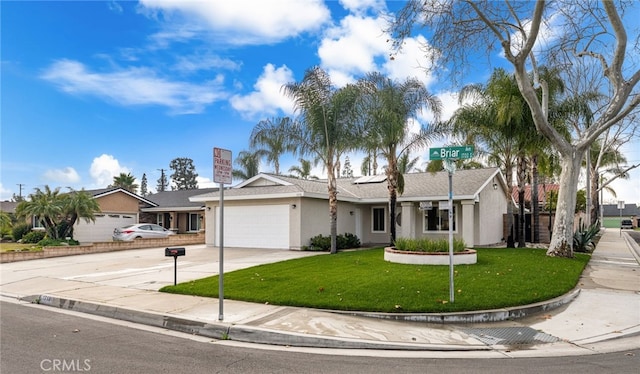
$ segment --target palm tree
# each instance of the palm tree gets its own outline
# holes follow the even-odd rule
[[[22,219],[26,219],[34,217],[40,221],[44,227],[49,237],[53,239],[58,239],[59,237],[57,230],[57,223],[64,212],[63,200],[60,194],[60,187],[53,190],[47,185],[43,190],[36,188],[34,193],[30,194],[28,199],[19,203],[16,207],[16,216]]]
[[[357,147],[362,130],[358,125],[358,111],[357,104],[360,91],[358,87],[350,84],[339,89],[334,88],[327,72],[318,67],[313,67],[306,71],[304,77],[301,82],[289,83],[283,86],[283,91],[287,97],[293,99],[295,108],[300,116],[298,120],[280,124],[279,130],[283,132],[289,145],[301,156],[310,155],[322,162],[327,174],[327,184],[329,199],[329,214],[331,238],[331,253],[337,253],[336,239],[337,235],[337,171],[340,159],[343,154]]]
[[[251,178],[259,173],[260,160],[262,156],[261,151],[249,151],[243,150],[238,153],[238,155],[233,162],[241,168],[239,169],[234,168],[232,172],[232,176],[237,179],[246,180]]]
[[[404,187],[404,181],[398,167],[398,160],[409,153],[426,147],[431,140],[440,135],[435,127],[422,127],[418,133],[410,133],[407,122],[426,106],[439,118],[442,105],[437,97],[429,93],[423,83],[416,79],[410,78],[403,82],[396,82],[378,73],[370,73],[363,80],[364,94],[364,108],[366,114],[367,134],[367,144],[377,144],[379,150],[388,163],[385,169],[389,194],[390,238],[390,243],[394,244],[396,237],[395,217],[397,196],[403,193]]]
[[[316,162],[312,165],[311,161],[299,158],[300,166],[291,166],[288,171],[294,175],[298,178],[307,180],[308,179],[313,179],[315,180],[320,179],[316,176],[311,175],[312,166],[315,166]]]
[[[506,241],[508,247],[516,247],[513,232],[513,206],[512,201],[513,171],[516,163],[517,143],[512,122],[509,113],[509,107],[501,109],[501,96],[503,92],[501,86],[510,86],[510,78],[503,70],[497,69],[492,75],[486,85],[466,85],[461,91],[459,97],[461,108],[457,110],[449,122],[454,134],[464,137],[467,144],[476,144],[477,154],[486,156],[488,163],[500,168],[505,176],[507,184],[506,198],[508,199],[507,212],[507,234]],[[472,103],[465,104],[466,99],[472,99]]]
[[[135,177],[129,173],[126,174],[121,172],[118,176],[114,176],[112,185],[109,187],[119,187],[133,193],[136,193],[138,186],[135,182]]]
[[[267,162],[273,164],[275,169],[275,174],[280,174],[280,167],[279,160],[282,154],[293,150],[287,143],[283,133],[277,130],[281,127],[287,127],[292,120],[288,117],[282,118],[274,118],[260,121],[254,128],[250,136],[250,147],[259,149],[261,155],[263,155],[267,158]]]
[[[60,236],[63,238],[69,237],[73,238],[74,225],[75,225],[78,219],[82,219],[87,223],[96,221],[95,214],[101,211],[99,204],[90,194],[83,190],[79,191],[73,191],[62,196],[65,216],[64,221],[66,225]]]

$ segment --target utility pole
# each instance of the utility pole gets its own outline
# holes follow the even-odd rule
[[[20,183],[16,185],[20,186],[19,187],[19,197],[22,202],[22,189],[24,185],[25,187],[25,184],[22,184]]]
[[[161,176],[159,180],[158,179],[157,192],[165,191],[168,186],[168,184],[165,175],[165,169],[156,169],[160,171],[161,171]]]

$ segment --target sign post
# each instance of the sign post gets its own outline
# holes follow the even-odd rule
[[[622,211],[625,207],[625,202],[623,201],[618,201],[617,207],[618,207],[620,215],[620,235],[621,237],[622,229]]]
[[[455,170],[455,160],[472,158],[474,153],[474,147],[469,145],[465,146],[448,147],[434,148],[430,148],[429,152],[430,160],[442,160],[444,164],[445,169],[448,173],[448,186],[449,190],[448,197],[448,209],[449,231],[449,276],[450,280],[449,284],[450,302],[454,303],[455,297],[454,277],[453,240],[453,188],[452,177]]]
[[[213,148],[214,164],[214,182],[219,184],[220,197],[219,198],[219,314],[218,318],[221,322],[224,318],[224,309],[223,305],[224,299],[224,184],[232,184],[232,152],[229,150],[218,148]]]

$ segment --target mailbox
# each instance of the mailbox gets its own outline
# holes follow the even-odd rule
[[[173,256],[174,257],[181,256],[185,256],[185,248],[166,248],[165,251],[165,256],[169,257]]]

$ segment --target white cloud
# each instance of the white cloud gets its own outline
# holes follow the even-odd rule
[[[281,90],[283,85],[294,81],[293,74],[291,70],[286,66],[282,66],[278,68],[271,64],[268,64],[264,67],[263,72],[254,85],[254,91],[244,96],[238,95],[234,95],[230,100],[232,107],[246,117],[251,117],[264,114],[273,115],[279,110],[287,114],[293,114],[293,102],[283,94]]]
[[[229,59],[225,59],[215,55],[207,53],[208,54],[197,54],[177,57],[177,62],[173,69],[183,72],[192,72],[204,70],[204,71],[216,69],[236,70],[240,70],[240,64]]]
[[[217,40],[239,45],[274,43],[302,33],[319,29],[322,25],[330,20],[330,12],[322,0],[263,0],[259,1],[247,0],[223,1],[193,1],[171,0],[141,0],[142,11],[146,12],[148,16],[157,16],[156,12],[161,12],[170,23],[169,27],[180,30],[183,24],[192,25],[200,21],[199,27],[209,29]],[[168,39],[169,35],[165,34],[164,39]]]
[[[206,177],[198,176],[196,178],[197,185],[198,183],[198,188],[202,189],[205,188],[212,188],[219,187],[219,184],[214,182],[212,179]]]
[[[13,191],[9,189],[4,188],[3,184],[0,181],[0,200],[5,201],[5,200],[9,200],[11,199],[13,195]]]
[[[66,167],[62,169],[50,169],[44,172],[44,179],[48,182],[55,182],[61,184],[72,184],[76,183],[80,181],[80,177],[74,168],[70,167]]]
[[[120,165],[119,161],[111,155],[103,154],[102,155],[93,159],[89,172],[94,182],[94,185],[100,188],[104,188],[113,183],[113,178],[121,173],[130,173],[129,169]]]
[[[414,77],[422,82],[428,87],[435,83],[434,76],[425,69],[432,68],[427,54],[437,53],[429,48],[427,40],[421,35],[414,38],[409,38],[405,40],[401,51],[393,56],[393,59],[389,59],[383,64],[383,69],[388,77],[394,80],[403,81],[410,77]]]
[[[214,81],[206,82],[202,85],[195,85],[190,83],[175,81],[160,77],[152,69],[146,68],[131,67],[104,73],[90,71],[81,62],[64,59],[55,62],[43,73],[42,78],[55,84],[65,92],[78,95],[91,95],[127,106],[134,105],[157,105],[169,107],[171,112],[176,114],[195,113],[202,112],[207,105],[226,96],[220,87],[222,82],[222,77],[218,76]]]
[[[340,25],[327,30],[318,50],[318,54],[321,61],[321,66],[331,74],[333,82],[341,86],[352,80],[346,77],[357,76],[377,70],[375,59],[388,55],[389,46],[387,42],[388,36],[383,32],[386,22],[383,18],[373,18],[350,15],[341,20]]]

